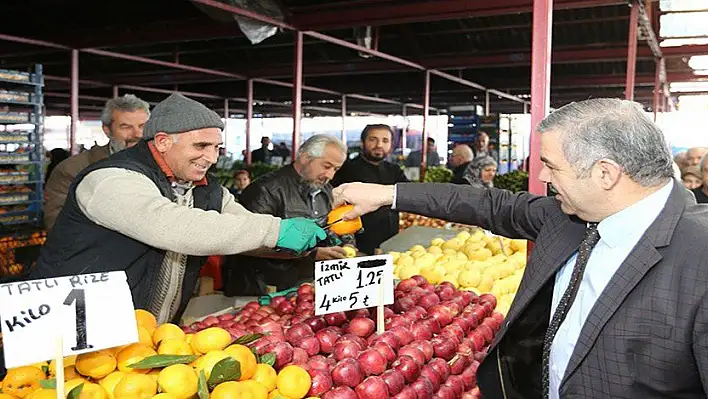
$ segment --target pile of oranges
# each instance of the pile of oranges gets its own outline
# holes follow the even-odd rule
[[[71,399],[207,399],[298,399],[306,397],[311,385],[311,378],[306,370],[296,365],[285,366],[278,374],[270,364],[260,362],[249,346],[234,343],[230,334],[222,328],[212,327],[193,334],[185,334],[181,328],[173,324],[157,325],[155,317],[147,311],[135,310],[140,342],[124,346],[64,358],[64,394]],[[0,399],[56,399],[56,366],[54,360],[10,369],[1,384]],[[224,377],[223,359],[238,363],[238,374],[231,374],[232,378]],[[212,372],[218,368],[218,372],[212,379]],[[139,361],[143,365],[136,369]]]

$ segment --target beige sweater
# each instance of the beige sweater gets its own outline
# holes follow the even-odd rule
[[[145,175],[129,170],[117,168],[105,168],[89,173],[79,184],[76,191],[78,205],[87,217],[95,223],[157,248],[189,255],[201,256],[234,254],[265,247],[271,248],[276,246],[279,232],[280,218],[250,212],[237,203],[227,189],[223,188],[222,213],[190,208],[176,204],[161,195],[157,186]]]

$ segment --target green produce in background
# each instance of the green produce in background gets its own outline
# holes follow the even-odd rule
[[[498,175],[495,177],[493,183],[495,188],[505,189],[513,192],[526,191],[528,190],[528,172],[517,170],[512,172],[504,174]]]
[[[437,167],[428,167],[425,172],[424,182],[449,183],[453,176],[453,172],[445,167],[441,166]]]

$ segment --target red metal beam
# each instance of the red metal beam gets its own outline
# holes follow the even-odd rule
[[[310,30],[343,29],[362,26],[391,25],[409,23],[418,23],[444,20],[531,12],[533,0],[506,0],[484,1],[456,0],[429,0],[420,2],[403,4],[386,4],[369,7],[354,4],[350,7],[341,7],[337,9],[319,10],[293,15],[293,24],[301,29]],[[557,0],[555,9],[566,9],[627,4],[624,0]],[[194,0],[200,2],[207,0]]]
[[[631,7],[629,24],[628,41],[627,71],[626,78],[625,99],[629,100],[633,100],[634,96],[634,89],[636,69],[637,47],[638,28],[639,18],[639,7],[637,3],[633,3]]]
[[[543,166],[540,157],[540,133],[536,130],[538,125],[548,114],[550,106],[550,85],[552,28],[553,0],[534,0],[533,15],[531,82],[531,131],[529,165],[529,192],[540,195],[546,195],[547,189],[546,184],[539,180],[538,176]]]
[[[251,152],[250,148],[251,146],[250,141],[253,113],[254,89],[254,83],[252,78],[247,81],[247,103],[246,108],[245,147],[245,154],[244,159],[247,166],[251,166]]]

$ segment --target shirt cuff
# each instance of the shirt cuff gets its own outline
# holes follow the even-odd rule
[[[398,185],[394,184],[393,196],[391,209],[394,210],[396,210],[397,191],[397,186]]]

